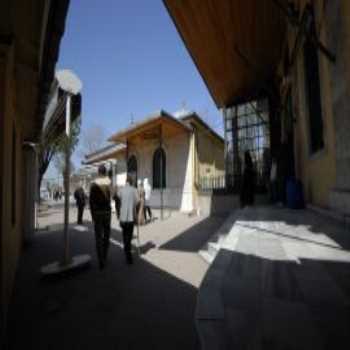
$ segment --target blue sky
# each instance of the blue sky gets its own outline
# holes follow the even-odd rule
[[[83,83],[83,95],[82,126],[83,130],[95,125],[103,127],[107,136],[130,124],[132,114],[134,121],[139,120],[161,108],[173,112],[181,108],[184,102],[188,109],[195,110],[217,131],[221,133],[222,127],[222,118],[213,101],[161,0],[71,0],[63,39],[61,43],[59,60],[56,69],[70,68],[79,76]],[[79,160],[76,155],[74,159],[77,166]]]

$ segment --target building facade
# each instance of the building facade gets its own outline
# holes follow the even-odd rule
[[[350,5],[347,0],[330,1],[317,1],[294,1],[294,10],[301,24],[305,26],[308,34],[301,39],[296,38],[301,29],[297,30],[289,25],[287,34],[288,40],[279,69],[284,83],[280,85],[282,100],[286,104],[290,103],[292,109],[290,114],[283,114],[282,123],[283,137],[287,138],[290,133],[294,135],[295,169],[297,176],[303,181],[305,196],[308,202],[318,206],[335,210],[344,213],[350,213],[350,69],[348,64],[350,57]]]
[[[219,2],[214,5],[209,1],[192,0],[180,3],[175,0],[164,0],[165,5],[208,88],[217,106],[223,110],[227,144],[225,152],[227,174],[231,175],[226,184],[239,184],[240,164],[240,153],[248,148],[240,142],[243,133],[239,123],[239,108],[253,105],[265,98],[268,102],[268,119],[265,140],[272,156],[281,155],[285,175],[299,178],[303,186],[305,199],[308,204],[335,211],[341,215],[350,215],[350,118],[350,71],[349,67],[350,43],[350,5],[348,0],[313,0],[275,1]],[[252,129],[255,144],[259,143],[257,121]],[[254,118],[265,119],[260,111],[249,112]],[[264,174],[264,165],[259,172]],[[263,151],[259,159],[264,159]],[[205,40],[206,45],[200,45]]]
[[[135,184],[139,180],[147,179],[152,187],[152,194],[150,202],[152,207],[165,207],[179,210],[185,212],[190,212],[198,208],[198,189],[204,184],[218,187],[224,174],[224,143],[222,137],[212,130],[196,113],[190,112],[183,113],[177,118],[164,111],[161,111],[111,136],[110,141],[123,144],[123,147],[111,146],[108,150],[104,149],[86,157],[86,164],[98,164],[105,161],[114,171],[114,183],[118,186],[124,186],[127,172],[133,177]],[[220,184],[224,186],[223,179]]]
[[[0,8],[0,162],[0,315],[0,348],[4,335],[8,306],[11,298],[17,264],[25,238],[31,235],[34,228],[34,200],[36,184],[36,162],[35,145],[38,141],[45,113],[50,87],[54,77],[54,70],[57,59],[61,37],[64,31],[64,26],[69,2],[65,0],[52,2],[41,0],[33,2],[19,1],[1,1]]]

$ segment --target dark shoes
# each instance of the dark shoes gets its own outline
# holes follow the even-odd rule
[[[133,264],[133,258],[131,253],[127,254],[126,255],[126,263],[130,265]]]
[[[106,262],[104,261],[100,261],[99,264],[99,269],[102,270],[105,268],[106,264]]]

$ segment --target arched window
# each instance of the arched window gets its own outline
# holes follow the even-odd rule
[[[136,186],[137,184],[137,160],[135,156],[136,155],[132,155],[128,160],[127,167],[127,173],[131,178],[133,182],[133,185]]]
[[[153,188],[165,188],[166,186],[166,158],[164,150],[161,148],[159,148],[155,150],[153,157]]]

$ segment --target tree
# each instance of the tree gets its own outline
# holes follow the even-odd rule
[[[79,117],[72,123],[71,134],[68,141],[66,135],[67,134],[63,133],[53,140],[48,138],[43,135],[40,143],[38,146],[38,161],[39,165],[38,178],[38,190],[40,194],[40,188],[43,177],[51,161],[55,155],[59,153],[62,154],[65,152],[66,142],[69,142],[70,151],[73,152],[77,144],[78,144],[81,125],[81,118]]]
[[[105,142],[106,138],[105,131],[101,126],[95,125],[82,132],[82,136],[81,140],[80,153],[82,157],[83,157],[88,154],[94,153],[95,152],[102,147]]]
[[[54,164],[54,165],[58,173],[64,177],[65,167],[65,153],[61,152],[56,152],[53,158]],[[74,163],[71,160],[70,162],[70,166],[71,174],[74,173],[75,169]]]

